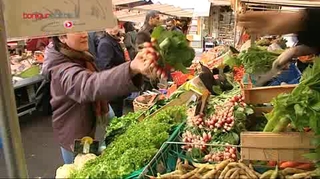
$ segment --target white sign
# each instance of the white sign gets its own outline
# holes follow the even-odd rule
[[[106,28],[113,27],[116,25],[116,19],[113,14],[112,0],[4,0],[4,14],[7,36],[9,40],[13,38],[25,38],[55,35],[78,31],[93,31],[102,30]]]

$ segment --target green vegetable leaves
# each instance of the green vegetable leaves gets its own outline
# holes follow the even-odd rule
[[[164,141],[165,142],[169,137],[169,133],[172,127],[180,123],[186,119],[186,108],[177,106],[160,112],[153,117],[145,119],[145,120],[139,123],[133,123],[127,127],[127,130],[122,134],[116,137],[116,139],[104,150],[102,155],[93,160],[88,162],[83,169],[72,174],[71,178],[124,178],[134,171],[139,169],[146,165],[156,153]],[[131,113],[130,116],[134,117],[139,114]],[[121,118],[126,120],[126,116]],[[128,121],[135,121],[133,119]]]
[[[314,63],[312,67],[308,67],[303,74],[299,85],[289,94],[282,94],[277,97],[273,100],[274,110],[265,116],[269,119],[264,131],[275,131],[280,132],[284,130],[287,126],[289,122],[299,131],[303,131],[305,127],[310,127],[316,136],[315,142],[319,144],[320,142],[320,120],[319,122],[320,114],[320,58],[314,59]],[[309,154],[305,157],[318,160],[320,155],[320,149],[318,145],[314,153]]]
[[[167,31],[161,26],[159,26],[153,29],[152,38],[156,39],[157,44],[155,48],[159,52],[160,56],[160,58],[158,61],[158,65],[164,68],[169,65],[170,66],[181,72],[186,73],[188,72],[186,68],[190,66],[195,56],[195,52],[193,48],[189,47],[188,41],[183,33],[175,31]]]
[[[225,60],[224,63],[232,67],[239,67],[243,65],[247,73],[251,74],[267,72],[271,69],[273,61],[278,57],[278,54],[273,53],[266,50],[263,50],[259,48],[255,47],[251,47],[246,51],[244,51],[239,54],[238,57],[231,57]]]

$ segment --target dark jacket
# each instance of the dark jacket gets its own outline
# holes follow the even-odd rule
[[[105,32],[103,31],[100,31],[96,32],[89,32],[88,35],[89,51],[96,59],[97,49],[98,45],[101,37],[103,37]]]
[[[101,38],[100,39],[97,50],[96,62],[98,69],[102,70],[109,69],[110,69],[121,64],[125,63],[125,59],[124,52],[121,46],[120,45],[119,41],[112,37],[108,34],[107,33]]]
[[[135,58],[136,54],[136,44],[135,46],[136,42],[137,32],[135,31],[130,31],[125,34],[124,43],[126,47],[126,49],[127,49],[131,60],[133,60]]]
[[[72,151],[75,138],[76,139],[80,139],[85,136],[89,136],[94,137],[96,125],[93,107],[93,102],[99,100],[111,101],[116,97],[126,95],[131,92],[140,90],[136,87],[141,85],[142,77],[138,75],[134,77],[130,74],[130,62],[124,63],[112,69],[99,72],[90,73],[84,66],[84,62],[71,60],[59,52],[55,50],[51,42],[45,50],[45,59],[43,67],[43,75],[51,75],[51,103],[53,114],[52,116],[53,128],[54,133],[58,140],[60,145],[66,149]]]

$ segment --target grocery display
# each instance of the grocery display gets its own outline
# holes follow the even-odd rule
[[[283,66],[283,68],[276,71],[272,68],[274,61],[288,48],[284,39],[272,36],[252,39],[239,48],[220,43],[199,55],[199,60],[195,60],[196,52],[191,46],[185,35],[177,31],[167,31],[163,26],[157,26],[151,34],[151,41],[155,51],[149,51],[147,55],[156,55],[158,60],[151,63],[160,79],[158,89],[145,91],[133,100],[133,111],[121,117],[114,117],[105,129],[104,140],[102,139],[99,153],[76,154],[73,164],[66,164],[56,169],[56,178],[113,178],[188,179],[234,178],[245,179],[299,179],[320,177],[320,124],[318,119],[320,111],[320,58],[315,55],[302,56]],[[44,56],[42,51],[30,52],[26,51],[18,55],[10,55],[11,73],[17,100],[19,116],[35,110],[35,89],[44,78],[40,74]],[[311,63],[302,74],[296,66],[296,60]],[[20,101],[21,95],[20,88],[27,88],[27,101]],[[209,21],[223,21],[223,15],[216,20]],[[231,30],[225,30],[227,34],[231,34]],[[221,37],[209,37],[216,40]],[[171,81],[167,81],[169,72]],[[217,29],[227,29],[222,26]]]

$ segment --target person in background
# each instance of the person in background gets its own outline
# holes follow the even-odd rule
[[[124,63],[113,68],[99,72],[94,63],[94,57],[88,52],[88,35],[85,31],[80,33],[69,33],[57,37],[53,37],[53,42],[48,45],[45,50],[45,59],[43,67],[43,74],[50,77],[50,88],[51,98],[53,131],[59,143],[65,164],[69,164],[73,162],[74,156],[73,150],[74,140],[89,136],[94,138],[97,122],[107,120],[109,108],[107,101],[111,101],[118,96],[123,96],[135,91],[139,91],[142,83],[142,75],[155,76],[156,74],[152,68],[151,63],[156,60],[154,55],[145,55],[148,53],[154,53],[154,49],[147,44],[145,48],[138,53],[134,60]]]
[[[140,45],[147,41],[151,41],[151,35],[153,31],[153,29],[161,23],[160,18],[160,12],[158,11],[150,10],[146,15],[146,17],[143,25],[139,31],[137,35],[136,42],[137,47],[135,48],[139,48],[139,44]],[[144,84],[142,88],[142,92],[149,90],[152,90],[153,88],[157,88],[157,81],[153,81],[145,77],[144,80]]]
[[[176,25],[176,23],[174,19],[172,18],[168,18],[166,21],[166,29],[169,31],[175,31],[182,32]]]
[[[160,17],[160,12],[158,11],[153,10],[149,11],[146,15],[146,17],[144,23],[139,32],[141,31],[145,32],[149,34],[150,37],[152,33],[154,28],[159,25],[161,24]],[[136,40],[140,40],[138,37]]]
[[[31,52],[37,51],[41,51],[45,49],[45,48],[49,43],[49,38],[38,38],[36,39],[30,39],[26,41],[26,49],[29,51],[33,51]]]
[[[122,64],[126,62],[124,51],[120,44],[122,36],[118,25],[113,28],[109,29],[106,29],[104,36],[100,38],[99,43],[97,49],[97,54],[96,62],[97,66],[100,71],[111,69]],[[128,96],[118,96],[117,98],[113,98],[115,99],[109,102],[114,112],[116,117],[121,117],[123,113],[123,111],[124,99]]]
[[[293,33],[297,34],[298,40],[300,45],[289,49],[282,53],[278,58],[273,64],[273,69],[278,69],[283,67],[287,64],[295,57],[303,56],[312,54],[316,54],[320,52],[320,38],[319,29],[316,25],[320,23],[320,8],[310,8],[305,10],[294,12],[248,12],[244,14],[239,15],[238,21],[240,26],[244,27],[249,34],[270,35],[280,35]]]
[[[129,53],[130,59],[134,59],[135,56],[137,52],[136,53],[135,41],[136,43],[137,32],[135,28],[133,23],[131,22],[125,22],[124,25],[125,33],[124,42],[125,46]]]
[[[99,31],[95,32],[89,32],[88,35],[89,51],[94,57],[96,57],[97,49],[97,47],[99,43],[100,38],[104,35],[104,31]]]

